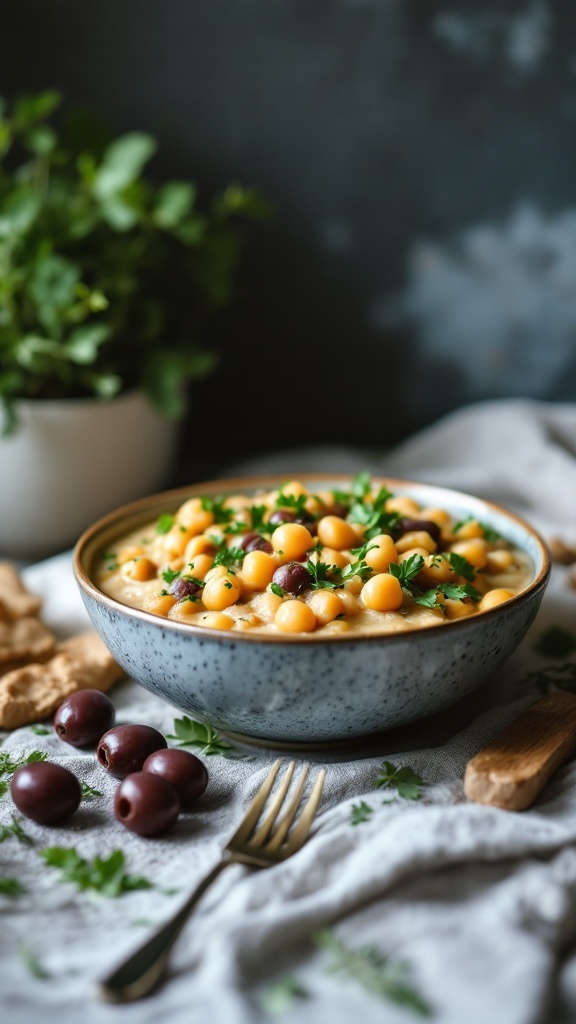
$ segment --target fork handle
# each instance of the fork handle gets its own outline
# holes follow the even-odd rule
[[[196,904],[207,889],[225,867],[235,862],[232,857],[225,857],[217,863],[207,876],[202,880],[183,905],[165,924],[148,939],[128,958],[99,983],[98,994],[105,1002],[120,1003],[136,1001],[150,993],[159,981],[167,964],[171,949]]]

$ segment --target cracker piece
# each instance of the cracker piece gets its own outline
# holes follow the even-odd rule
[[[58,645],[55,657],[50,662],[54,665],[62,665],[63,669],[75,680],[77,689],[91,688],[105,692],[125,674],[96,632],[92,630],[87,630],[64,641]]]
[[[16,669],[0,678],[0,728],[13,729],[49,717],[68,695],[80,689],[89,688],[106,691],[125,674],[94,630],[89,630],[64,641],[58,645],[56,654],[43,664],[32,664]]]
[[[9,562],[0,561],[0,609],[1,617],[16,619],[31,616],[37,616],[42,606],[42,599],[37,595],[33,594],[27,590],[16,568]]]
[[[25,616],[11,621],[0,620],[0,665],[6,662],[23,661],[42,661],[56,650],[56,637],[38,618]]]
[[[67,676],[51,672],[48,664],[33,664],[17,669],[0,679],[0,726],[4,729],[13,729],[46,718],[54,712],[64,699],[77,689],[73,679]]]

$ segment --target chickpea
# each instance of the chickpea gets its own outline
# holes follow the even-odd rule
[[[359,600],[353,593],[345,589],[338,589],[338,596],[344,607],[345,613],[348,618],[353,617],[360,613],[361,607]]]
[[[271,543],[273,548],[280,556],[283,562],[287,562],[300,559],[313,545],[313,539],[307,528],[301,524],[293,523],[285,523],[276,528],[271,536]]]
[[[140,546],[129,546],[131,547],[122,548],[118,553],[115,560],[117,564],[121,566],[125,563],[133,560],[145,554],[146,553],[144,548]]]
[[[199,579],[206,579],[208,575],[213,569],[214,558],[208,554],[198,554],[188,563],[189,573]],[[217,567],[216,568],[225,570],[223,566]]]
[[[418,547],[426,549],[427,553],[434,553],[437,549],[437,544],[427,531],[412,531],[406,533],[396,541],[396,548],[400,554],[411,548]]]
[[[447,599],[442,602],[446,618],[452,620],[469,616],[476,612],[476,605],[467,599],[457,600]]]
[[[160,540],[160,544],[168,557],[171,558],[183,556],[185,550],[188,543],[192,536],[191,532],[181,524],[176,523]]]
[[[411,498],[403,496],[389,498],[386,502],[386,512],[396,512],[403,516],[411,518],[421,518],[420,506]]]
[[[403,600],[403,593],[399,580],[387,573],[380,573],[365,582],[360,596],[366,607],[381,612],[394,611],[401,607]]]
[[[492,574],[496,574],[504,572],[514,567],[515,563],[514,557],[510,551],[503,549],[497,549],[487,553],[486,571]]]
[[[236,579],[233,575],[225,571],[223,575],[213,576],[207,580],[202,592],[202,597],[203,603],[209,611],[220,611],[228,607],[237,602],[240,596],[240,588]]]
[[[390,536],[386,534],[379,534],[369,540],[369,549],[365,556],[365,561],[371,568],[377,572],[383,572],[387,571],[390,563],[398,563],[398,550],[394,542]]]
[[[168,614],[168,618],[183,621],[187,621],[196,620],[198,614],[203,608],[203,603],[199,600],[192,600],[184,599],[177,602],[170,610]]]
[[[475,569],[480,570],[486,566],[487,560],[487,542],[479,538],[474,538],[469,540],[454,543],[450,546],[450,550],[461,555],[465,558],[473,565]]]
[[[350,631],[350,626],[348,622],[342,619],[336,619],[326,624],[324,628],[325,632],[336,633],[345,633]]]
[[[150,580],[155,578],[157,574],[157,568],[156,564],[146,557],[142,556],[133,559],[124,563],[121,567],[120,571],[122,575],[131,579],[141,582]]]
[[[479,538],[484,538],[484,529],[478,521],[474,519],[470,519],[462,524],[453,536],[459,540],[465,540]]]
[[[227,630],[232,629],[235,624],[234,619],[229,616],[218,612],[214,611],[200,615],[197,620],[199,625],[209,628],[221,630]]]
[[[344,519],[335,515],[323,516],[318,522],[317,527],[318,540],[325,546],[340,550],[352,547],[356,545],[357,537],[353,527]]]
[[[434,507],[427,507],[420,510],[418,517],[424,520],[434,522],[442,529],[449,529],[452,523],[452,519],[450,515],[445,509]]]
[[[318,560],[329,565],[334,565],[341,569],[345,568],[350,563],[350,559],[345,553],[330,547],[324,547],[321,551]]]
[[[307,493],[306,489],[300,481],[296,480],[292,480],[283,485],[281,490],[283,494],[287,495],[294,498],[299,498]]]
[[[360,575],[354,575],[348,579],[344,585],[344,589],[348,592],[355,596],[359,595],[362,589],[364,582]]]
[[[413,547],[415,548],[410,548],[399,555],[398,560],[398,564],[401,564],[409,559],[415,555],[419,555],[425,560],[430,556],[430,552],[426,548],[420,547]]]
[[[204,554],[213,554],[216,550],[216,545],[213,540],[205,534],[200,534],[191,539],[186,546],[184,553],[184,559],[188,562],[192,561],[197,555]]]
[[[307,603],[314,613],[319,624],[323,626],[345,613],[344,605],[339,596],[333,591],[323,589],[314,591],[310,596]]]
[[[252,601],[252,605],[256,614],[266,623],[272,622],[280,606],[283,602],[282,598],[268,590],[261,593],[256,594]]]
[[[191,498],[182,504],[178,510],[175,517],[177,523],[182,525],[189,531],[191,536],[203,533],[214,523],[214,513],[208,509],[204,509],[200,498]]]
[[[487,592],[482,598],[478,605],[478,610],[481,612],[485,611],[513,598],[515,596],[514,592],[506,588],[497,588]]]
[[[263,591],[271,581],[275,570],[278,566],[278,562],[275,557],[263,551],[258,550],[254,550],[247,553],[243,560],[241,574],[242,579],[248,588]]]
[[[425,557],[425,564],[419,576],[428,587],[434,587],[441,583],[451,582],[455,580],[455,573],[447,559],[439,555],[431,554]]]
[[[150,594],[145,596],[142,602],[142,609],[154,614],[166,617],[173,606],[176,602],[176,598],[173,595],[156,593],[157,594]]]
[[[274,618],[274,622],[277,628],[282,632],[292,633],[311,632],[315,630],[317,624],[317,620],[313,610],[309,605],[296,599],[291,599],[283,602],[278,609]]]
[[[240,631],[246,631],[264,625],[264,621],[257,615],[253,613],[240,616],[236,619],[234,628]]]

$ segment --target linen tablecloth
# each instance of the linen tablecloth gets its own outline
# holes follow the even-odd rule
[[[0,877],[16,877],[24,888],[19,896],[0,896],[0,999],[6,1024],[148,1022],[255,1024],[273,1019],[306,1024],[348,1024],[352,1021],[406,1023],[425,1011],[440,1024],[565,1024],[576,1019],[576,766],[570,763],[558,771],[529,811],[512,813],[467,802],[462,783],[467,760],[541,694],[527,675],[552,663],[533,647],[548,625],[576,630],[576,592],[569,584],[569,569],[556,564],[540,612],[520,648],[492,680],[451,711],[389,734],[364,751],[307,758],[329,769],[321,809],[308,844],[285,864],[258,873],[230,867],[204,896],[175,948],[168,982],[142,1003],[109,1007],[94,998],[95,982],[166,917],[214,864],[276,753],[256,750],[251,760],[204,756],[211,780],[203,799],[163,838],[145,839],[131,834],[113,819],[111,800],[116,784],[97,764],[93,753],[66,746],[51,732],[39,735],[28,727],[4,735],[1,750],[20,755],[37,749],[71,769],[103,796],[85,800],[70,822],[56,828],[21,822],[32,843],[22,843],[11,834],[0,845]],[[459,410],[391,451],[379,453],[337,448],[282,453],[229,468],[232,473],[273,470],[291,476],[306,470],[361,470],[452,486],[497,501],[529,519],[549,542],[555,535],[576,544],[576,407],[515,400],[478,404]],[[154,886],[112,898],[80,891],[44,864],[38,852],[48,846],[74,847],[84,859],[122,849],[129,873],[146,877]],[[62,638],[89,624],[71,573],[70,551],[23,571],[27,586],[44,597],[43,618]],[[128,680],[112,690],[118,721],[140,721],[171,734],[178,712]],[[419,800],[405,798],[375,785],[383,760],[412,768],[424,781]],[[390,998],[390,978],[395,970],[405,987],[406,1006]],[[0,825],[11,825],[14,809],[8,794],[0,802]],[[317,936],[325,929],[338,945],[340,970],[333,971],[338,954],[323,947]],[[367,820],[353,825],[353,809],[363,802],[373,809]]]

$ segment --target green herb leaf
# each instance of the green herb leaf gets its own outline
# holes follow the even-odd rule
[[[34,724],[30,726],[30,730],[36,735],[41,735],[39,736],[47,735],[51,734],[52,730],[40,724]]]
[[[181,576],[181,572],[168,568],[167,568],[162,571],[161,575],[164,580],[167,584],[171,584],[173,582]]]
[[[368,821],[373,813],[373,808],[362,800],[359,804],[353,804],[351,810],[351,819],[350,823],[354,826],[364,822]]]
[[[262,1008],[266,1013],[277,1015],[283,1014],[293,1007],[295,1001],[308,998],[309,993],[291,973],[267,985],[260,994],[259,1001]]]
[[[409,593],[414,593],[413,579],[420,573],[425,563],[423,556],[416,554],[398,564],[392,562],[389,566],[389,573],[398,579],[403,589],[408,590]],[[417,588],[418,593],[420,588]]]
[[[411,984],[408,966],[401,962],[397,962],[382,954],[373,947],[351,949],[341,942],[330,929],[323,929],[313,936],[316,945],[330,953],[332,958],[326,969],[331,973],[338,973],[356,981],[372,993],[423,1016],[430,1016],[432,1011],[429,1005]]]
[[[174,734],[168,735],[167,738],[178,741],[178,746],[189,746],[197,748],[205,755],[225,754],[233,749],[231,745],[225,742],[209,722],[200,722],[192,719],[184,714],[183,718],[174,719]]]
[[[12,837],[16,838],[21,843],[31,845],[33,844],[33,840],[23,829],[20,823],[22,819],[12,814],[12,825],[0,825],[0,844]]]
[[[236,566],[241,566],[246,553],[241,547],[228,546],[225,540],[219,543],[214,559],[213,566],[223,565],[224,567],[229,568]]]
[[[163,513],[158,518],[155,525],[156,534],[162,535],[167,534],[173,526],[175,521],[175,515],[168,513]]]
[[[106,858],[97,856],[91,861],[80,856],[74,847],[55,847],[42,848],[39,852],[47,866],[60,870],[62,881],[72,882],[81,890],[93,890],[107,897],[115,898],[129,891],[137,889],[148,889],[153,887],[152,883],[143,877],[130,875],[125,872],[125,858],[122,850],[115,850]]]
[[[462,576],[470,582],[474,580],[476,576],[476,571],[473,565],[463,556],[455,552],[451,552],[442,556],[444,558],[448,561],[452,568],[457,574]]]
[[[44,968],[34,953],[26,946],[22,946],[20,949],[20,954],[30,973],[36,978],[40,980],[45,980],[51,977],[50,973]]]
[[[25,888],[18,879],[7,877],[0,877],[0,895],[15,897],[20,895],[26,891]]]
[[[271,592],[277,596],[282,598],[286,595],[286,591],[284,589],[274,582],[270,582],[270,588]]]
[[[440,583],[437,588],[445,597],[451,600],[463,600],[466,596],[475,601],[480,601],[482,596],[479,591],[470,584],[461,585],[461,586],[449,583]]]
[[[399,796],[406,799],[417,800],[421,797],[421,788],[424,784],[423,780],[408,766],[398,768],[389,761],[384,761],[381,769],[376,779],[376,786],[380,788],[395,788]]]
[[[100,797],[103,795],[101,791],[91,787],[85,780],[81,780],[81,784],[82,796],[84,799],[88,799]]]

